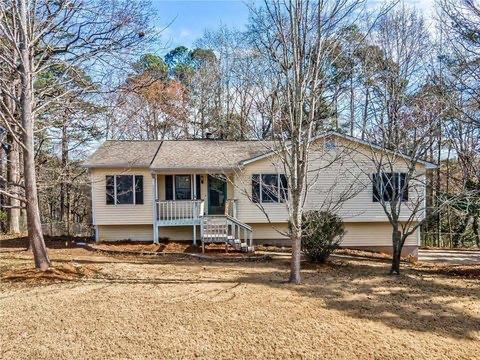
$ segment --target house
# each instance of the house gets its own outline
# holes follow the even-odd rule
[[[127,141],[105,141],[85,163],[91,176],[93,222],[97,241],[129,240],[158,242],[164,240],[203,242],[228,242],[235,246],[251,249],[258,244],[288,245],[286,234],[288,227],[287,190],[287,178],[274,150],[274,143],[270,141],[227,141],[206,139],[201,140]],[[387,252],[391,251],[391,227],[381,206],[375,199],[371,176],[375,171],[371,160],[375,153],[385,151],[352,137],[331,132],[315,140],[310,156],[309,188],[303,209],[330,209],[341,215],[345,223],[346,233],[341,246]],[[410,191],[410,202],[425,195],[425,172],[434,165],[420,161],[416,169],[418,181],[415,191]],[[404,248],[404,255],[411,254],[415,256],[420,242],[420,232],[418,230],[407,239]],[[402,172],[405,168],[405,159],[395,154],[395,171]],[[407,206],[401,217],[406,220],[411,213]],[[424,215],[421,211],[415,220],[420,221]]]

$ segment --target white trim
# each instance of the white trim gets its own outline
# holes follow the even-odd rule
[[[94,189],[93,185],[94,181],[93,176],[90,172],[91,186],[91,201],[92,221],[92,225],[94,229],[95,233],[95,242],[98,242],[99,240],[99,231],[98,226],[96,223],[96,215],[94,197]]]
[[[281,175],[287,176],[285,175],[287,174],[276,172],[278,173],[253,173],[250,175],[259,175],[259,199],[258,203],[265,204],[285,204],[286,201],[279,201],[282,199],[280,191],[280,187],[281,183],[280,179]],[[263,185],[262,175],[276,175],[277,177],[277,187],[278,193],[277,195],[278,201],[267,202],[263,201],[263,196],[262,183]],[[252,199],[253,197],[253,191],[252,193]],[[288,187],[287,189],[287,194],[288,192]]]
[[[145,197],[144,190],[145,186],[144,182],[142,185],[143,199],[143,203],[141,204],[137,204],[136,201],[136,177],[144,177],[144,175],[134,174],[108,174],[104,177],[113,176],[114,180],[114,204],[107,204],[106,201],[106,196],[105,199],[105,205],[108,206],[119,206],[132,205],[136,206],[137,205],[141,205],[139,206],[145,205]],[[133,199],[133,203],[119,204],[117,201],[117,176],[132,176],[132,185]]]
[[[408,159],[412,159],[411,157],[403,154],[393,152],[393,151],[386,149],[382,147],[354,137],[344,134],[339,133],[334,131],[330,131],[315,137],[310,141],[313,142],[324,137],[333,136],[337,136],[353,142],[356,142],[373,148],[378,150],[385,151],[394,155]],[[263,154],[240,162],[240,165],[246,165],[268,157],[275,155],[273,150]],[[417,163],[422,164],[428,169],[437,169],[438,165],[428,162],[421,160],[417,160]]]
[[[152,220],[153,226],[153,242],[157,244],[159,243],[159,236],[158,231],[159,233],[157,218],[157,208],[158,192],[158,188],[157,184],[158,180],[158,175],[156,174],[152,174],[152,198],[153,196],[152,206],[153,222]]]

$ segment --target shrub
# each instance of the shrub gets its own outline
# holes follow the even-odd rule
[[[320,263],[324,263],[329,256],[337,249],[345,233],[344,224],[340,216],[327,211],[309,211],[304,213],[302,224],[302,249],[304,253],[311,262]]]

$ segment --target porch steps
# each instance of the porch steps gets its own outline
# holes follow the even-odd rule
[[[228,215],[218,215],[213,216],[203,216],[201,224],[201,234],[202,248],[204,252],[205,244],[212,243],[224,243],[232,246],[234,249],[246,252],[250,252],[254,251],[252,240],[252,231],[251,227]]]

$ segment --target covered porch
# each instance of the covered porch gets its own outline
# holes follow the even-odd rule
[[[194,172],[189,173],[183,172],[158,172],[152,174],[152,193],[154,197],[153,206],[153,217],[154,242],[158,243],[162,235],[162,228],[169,227],[179,227],[192,226],[192,244],[197,245],[197,236],[202,242],[202,246],[206,242],[224,242],[239,247],[243,244],[250,248],[252,244],[252,229],[247,225],[237,220],[238,202],[233,197],[233,174],[214,174]]]

